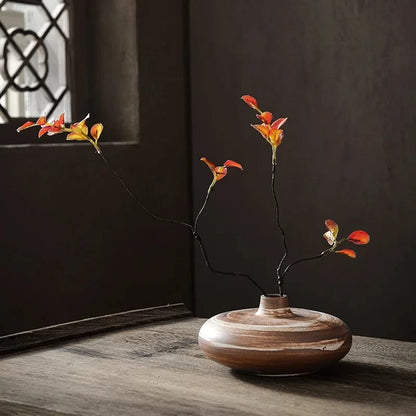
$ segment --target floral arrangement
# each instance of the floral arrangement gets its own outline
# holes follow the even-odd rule
[[[267,292],[249,274],[232,271],[225,271],[214,268],[210,261],[202,238],[198,231],[198,223],[211,195],[214,186],[228,174],[228,168],[244,169],[241,164],[232,160],[227,160],[221,165],[217,166],[204,157],[200,158],[208,167],[212,173],[213,177],[212,181],[208,188],[205,199],[192,224],[185,222],[161,217],[145,206],[113,167],[103,153],[98,143],[104,126],[100,123],[96,123],[89,129],[86,123],[89,113],[81,122],[71,123],[68,128],[65,123],[64,114],[61,114],[58,120],[47,121],[45,117],[40,117],[36,122],[28,121],[18,128],[18,132],[31,127],[40,127],[38,137],[66,133],[66,140],[73,141],[89,141],[93,146],[97,153],[140,208],[157,220],[183,226],[189,229],[199,246],[207,268],[212,272],[220,275],[242,277],[247,278],[262,294],[267,296]],[[356,251],[346,248],[338,249],[341,244],[348,242],[358,245],[365,245],[371,240],[367,231],[359,230],[354,231],[344,238],[338,238],[339,227],[336,222],[330,219],[325,220],[326,231],[323,235],[330,247],[315,256],[307,257],[288,262],[288,250],[285,231],[280,221],[280,212],[275,183],[277,164],[277,150],[284,138],[283,125],[287,122],[288,118],[279,118],[273,121],[273,113],[260,110],[256,99],[249,95],[242,95],[242,99],[246,104],[257,112],[256,117],[262,123],[250,125],[270,144],[272,152],[271,189],[275,205],[276,221],[282,240],[284,252],[276,268],[277,287],[279,296],[284,296],[283,284],[287,273],[295,265],[305,261],[318,259],[332,253],[345,255],[351,258],[356,258]]]

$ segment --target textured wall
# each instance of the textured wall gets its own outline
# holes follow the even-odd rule
[[[290,259],[317,254],[327,246],[322,237],[325,218],[332,218],[338,222],[344,235],[356,228],[367,229],[373,239],[368,246],[357,248],[358,258],[354,260],[333,255],[328,258],[300,265],[288,276],[286,286],[292,305],[325,311],[343,318],[356,334],[412,340],[416,341],[413,256],[415,252],[415,210],[416,58],[414,43],[416,36],[416,5],[415,1],[339,0],[239,0],[195,0],[190,3],[194,193],[194,205],[199,207],[211,178],[209,171],[199,161],[201,155],[220,163],[231,157],[245,166],[244,174],[234,170],[217,188],[200,225],[213,263],[220,268],[252,272],[270,292],[275,291],[273,272],[282,250],[280,239],[275,226],[270,185],[270,146],[248,125],[255,120],[254,113],[238,99],[244,93],[256,95],[262,107],[289,119],[285,129],[285,139],[279,150],[279,188],[282,220],[287,231]],[[206,271],[198,252],[195,259],[197,313],[205,316],[231,308],[252,306],[257,303],[257,293],[247,282],[213,275]]]

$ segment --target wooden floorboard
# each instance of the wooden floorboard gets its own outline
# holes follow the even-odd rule
[[[361,337],[354,337],[352,350],[343,361],[328,369],[314,375],[285,378],[261,377],[234,372],[205,358],[197,345],[198,331],[204,320],[195,318],[186,318],[176,321],[167,321],[90,337],[31,351],[22,352],[0,358],[0,415],[3,415],[3,402],[12,403],[57,412],[52,414],[98,416],[176,415],[251,416],[284,415],[302,416],[405,415],[414,416],[416,407],[416,344],[404,342]]]
[[[58,412],[53,410],[42,409],[38,407],[30,406],[17,403],[13,403],[0,400],[0,415],[3,416],[74,416],[76,415],[71,415],[67,413]]]

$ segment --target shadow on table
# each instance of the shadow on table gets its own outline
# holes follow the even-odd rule
[[[301,396],[310,396],[330,398],[334,400],[364,402],[373,402],[375,393],[380,401],[384,401],[383,394],[388,392],[414,399],[416,395],[416,371],[400,370],[387,366],[348,361],[342,361],[332,366],[312,375],[288,377],[265,377],[247,374],[231,370],[231,374],[241,381],[280,392],[297,394]],[[385,401],[392,400],[386,394]],[[369,395],[369,391],[374,392]]]

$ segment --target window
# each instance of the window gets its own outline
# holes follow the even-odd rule
[[[69,34],[69,10],[68,2],[63,0],[8,0],[0,2],[0,123],[5,124],[17,119],[37,118],[40,114],[49,118],[58,113],[65,112],[67,120],[71,120],[71,93],[69,83],[71,76],[68,62]]]

